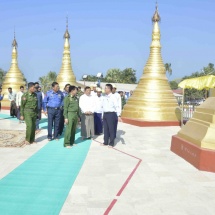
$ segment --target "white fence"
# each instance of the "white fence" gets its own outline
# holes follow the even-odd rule
[[[191,118],[192,118],[194,112],[196,107],[195,105],[184,105],[183,108],[183,120],[187,121],[188,120]]]

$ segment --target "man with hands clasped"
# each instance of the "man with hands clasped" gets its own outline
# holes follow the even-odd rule
[[[90,138],[94,136],[94,117],[95,105],[95,101],[94,96],[91,95],[91,88],[87,86],[86,88],[85,86],[85,91],[83,95],[80,98],[79,106],[81,110],[82,113],[81,118],[81,133],[82,139],[86,138]]]

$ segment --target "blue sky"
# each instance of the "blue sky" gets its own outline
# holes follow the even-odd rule
[[[71,47],[72,66],[78,81],[83,74],[96,74],[103,71],[104,75],[109,68],[118,68],[123,69],[130,66],[136,70],[138,79],[141,77],[143,69],[149,55],[149,48],[151,41],[152,25],[151,18],[155,9],[155,1],[133,0],[45,0],[8,0],[6,1],[0,0],[0,6],[1,10],[0,17],[0,67],[5,70],[9,69],[11,61],[11,45],[13,38],[14,25],[16,28],[16,37],[18,42],[19,66],[29,81],[36,81],[39,77],[44,75],[51,70],[58,73],[61,66],[63,46],[63,36],[65,29],[66,16],[68,13],[69,19],[69,30],[71,37],[70,43]],[[209,63],[215,63],[215,31],[214,16],[215,0],[173,0],[158,0],[160,14],[162,19],[160,24],[161,34],[162,54],[164,62],[172,63],[173,74],[170,79],[178,78],[200,70]]]

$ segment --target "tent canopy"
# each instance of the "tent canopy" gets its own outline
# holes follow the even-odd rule
[[[187,88],[193,88],[199,90],[206,89],[215,88],[215,76],[211,75],[207,76],[205,76],[194,78],[184,80],[181,82],[180,82],[178,86],[184,89]]]

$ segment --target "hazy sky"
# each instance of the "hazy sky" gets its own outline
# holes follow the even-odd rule
[[[155,1],[133,0],[39,0],[0,0],[0,6],[1,10],[0,17],[0,67],[5,70],[9,69],[11,61],[11,45],[13,38],[14,25],[16,28],[16,36],[18,44],[19,62],[19,66],[29,81],[36,81],[39,77],[44,75],[51,70],[59,72],[61,65],[64,40],[63,35],[65,31],[66,16],[68,13],[69,19],[69,30],[71,37],[70,43],[71,47],[72,66],[78,81],[83,74],[96,74],[100,72],[106,73],[109,68],[118,68],[123,69],[130,66],[136,70],[138,79],[140,78],[144,66],[149,56],[149,48],[151,41],[152,25],[151,18],[155,9]],[[173,74],[171,79],[177,78],[200,70],[210,62],[215,63],[215,23],[214,18],[215,4],[215,0],[158,0],[160,14],[162,19],[160,24],[161,34],[162,54],[164,62],[172,63]]]

